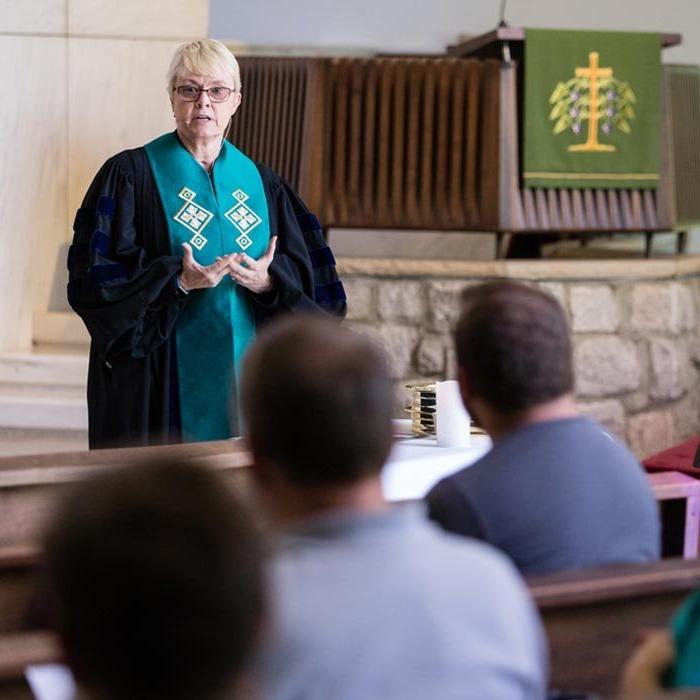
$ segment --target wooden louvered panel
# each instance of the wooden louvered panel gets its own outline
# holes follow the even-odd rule
[[[326,131],[326,147],[333,154],[328,172],[330,200],[327,209],[330,225],[412,228],[465,229],[478,221],[480,179],[479,174],[479,113],[482,107],[478,81],[482,68],[479,62],[447,59],[331,59],[327,77],[326,91],[333,96],[329,104],[329,121]]]
[[[435,137],[435,173],[444,174],[443,178],[431,177],[435,201],[435,216],[439,229],[449,229],[452,224],[450,216],[448,200],[448,186],[450,179],[448,152],[450,146],[448,142],[450,117],[451,63],[444,61],[429,63],[426,67],[431,72],[435,72],[437,77],[436,94]]]
[[[406,158],[404,178],[405,188],[405,216],[411,220],[421,221],[421,198],[419,193],[421,180],[420,169],[422,161],[420,149],[422,144],[418,138],[408,139],[406,146]],[[406,129],[409,134],[418,134],[421,127],[420,105],[423,98],[423,81],[425,70],[423,64],[418,61],[414,61],[409,68],[409,79],[408,83]]]
[[[483,68],[480,94],[481,98],[481,108],[479,112],[480,124],[477,130],[477,141],[480,145],[479,154],[479,179],[477,184],[479,207],[479,215],[475,226],[482,230],[498,230],[500,223],[498,177],[498,168],[500,148],[500,81],[501,61],[486,60],[482,62]]]
[[[421,93],[418,108],[419,127],[413,136],[419,145],[418,195],[419,199],[419,226],[425,226],[427,221],[430,220],[434,204],[433,175],[435,171],[434,156],[434,141],[433,136],[435,129],[435,76],[432,70],[422,71],[420,82]]]
[[[610,217],[610,222],[612,230],[620,230],[624,227],[617,190],[607,190],[608,198],[608,202]]]
[[[298,59],[250,56],[240,58],[245,99],[233,121],[228,137],[250,156],[275,168],[316,209],[326,225],[343,226],[441,229],[466,229],[498,225],[498,183],[499,63],[454,59],[379,58],[375,59]]]
[[[245,99],[231,126],[230,138],[252,157],[270,165],[294,186],[328,226],[525,231],[651,231],[669,227],[674,219],[671,146],[669,100],[665,100],[662,180],[658,190],[540,189],[531,192],[521,186],[518,173],[517,64],[505,69],[499,61],[431,58],[324,59],[245,57],[241,59]],[[685,206],[699,208],[700,175],[693,177],[699,150],[684,142],[695,137],[690,126],[679,136],[679,114],[695,113],[699,100],[692,91],[700,78],[684,74],[665,76],[675,111],[676,180],[681,167],[691,174],[676,183],[676,199],[684,185]],[[679,166],[679,142],[692,159]],[[687,92],[684,103],[677,93]]]
[[[447,182],[448,200],[447,204],[451,226],[458,226],[460,221],[464,221],[465,203],[463,199],[461,186],[465,171],[466,157],[465,148],[466,140],[466,97],[467,73],[459,69],[456,64],[452,64],[452,74],[449,79],[452,87],[450,110],[451,120],[450,124],[448,157],[450,161],[449,166],[449,177]]]
[[[666,65],[664,69],[671,107],[670,114],[674,168],[675,190],[674,194],[677,226],[682,227],[700,224],[700,135],[698,131],[700,120],[700,67],[687,65]]]
[[[390,226],[389,210],[390,194],[390,169],[392,124],[391,101],[391,89],[393,82],[393,63],[382,62],[378,67],[380,69],[378,99],[379,111],[378,128],[374,135],[369,131],[365,137],[376,142],[377,154],[376,209],[375,213],[377,224],[381,226]]]
[[[595,206],[597,213],[598,227],[604,231],[608,231],[611,229],[610,218],[610,213],[605,195],[605,190],[593,190],[595,197]]]
[[[316,158],[320,152],[317,143],[323,110],[319,108],[311,109],[307,99],[310,83],[318,80],[318,73],[315,69],[316,59],[308,59],[244,56],[239,58],[243,89],[243,98],[240,108],[234,116],[227,136],[235,144],[254,159],[269,165],[301,192],[315,204],[320,200],[318,184],[312,174],[320,169],[317,162],[312,169],[305,160],[305,153],[313,151]]]
[[[465,207],[465,219],[468,227],[477,229],[480,217],[478,193],[477,172],[479,153],[479,133],[480,123],[485,120],[480,118],[482,85],[482,66],[473,61],[466,71],[467,84],[466,89],[466,108],[465,113],[466,121],[464,157],[463,167],[464,172],[463,200]],[[498,124],[497,112],[491,116],[492,120]]]
[[[371,211],[376,203],[377,165],[378,161],[376,145],[373,139],[363,138],[362,145],[362,162],[361,166],[362,176],[361,199],[361,211],[366,212]],[[366,78],[363,106],[363,122],[366,133],[376,132],[378,127],[378,118],[377,97],[379,81],[379,69],[376,61],[368,61],[366,67],[365,80]]]

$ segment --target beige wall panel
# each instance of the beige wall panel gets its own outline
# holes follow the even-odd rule
[[[165,84],[165,75],[172,53],[179,42],[77,39],[73,38],[69,40],[69,212],[72,217],[79,206],[89,185],[100,166],[109,157],[125,149],[139,146],[174,128],[174,122]]]
[[[67,29],[67,10],[68,0],[0,0],[0,33],[7,32],[20,32],[33,34],[56,33],[65,33]]]
[[[122,36],[126,37],[199,38],[207,35],[209,16],[209,0],[69,0],[69,34],[77,35]]]
[[[11,97],[0,101],[0,154],[0,215],[2,222],[0,229],[0,320],[0,350],[28,348],[31,342],[31,318],[34,308],[46,308],[59,243],[64,240],[68,226],[67,203],[67,164],[66,83],[65,79],[66,39],[0,36],[0,65],[14,65],[18,70],[4,70],[3,81]]]

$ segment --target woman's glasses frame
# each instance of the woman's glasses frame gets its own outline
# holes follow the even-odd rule
[[[202,92],[207,93],[211,101],[217,103],[226,102],[236,90],[225,86],[214,86],[206,89],[195,85],[183,85],[172,88],[184,102],[193,102],[199,99]]]

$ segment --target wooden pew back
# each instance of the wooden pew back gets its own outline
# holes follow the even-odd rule
[[[542,616],[550,645],[551,669],[550,687],[566,690],[583,690],[611,697],[616,691],[622,665],[638,641],[640,629],[666,626],[677,608],[690,592],[700,587],[700,563],[696,560],[667,559],[650,564],[621,565],[529,578],[528,585]]]

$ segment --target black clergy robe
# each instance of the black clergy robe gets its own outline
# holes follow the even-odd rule
[[[181,269],[181,256],[172,254],[165,215],[144,148],[125,151],[109,159],[97,174],[76,216],[73,241],[68,254],[68,301],[84,322],[91,336],[87,392],[90,449],[181,442],[175,328],[179,312],[189,300],[177,290],[176,279]],[[292,189],[268,167],[256,163],[262,179],[268,205],[271,235],[278,235],[276,253],[268,271],[276,283],[275,291],[265,295],[249,294],[255,310],[257,326],[279,312],[326,312],[343,317],[345,313],[345,294],[336,272],[333,256],[325,242],[318,221]]]

